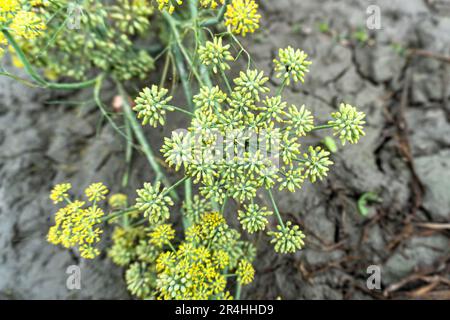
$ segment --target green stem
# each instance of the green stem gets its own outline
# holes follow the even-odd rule
[[[129,176],[131,168],[131,161],[133,152],[132,133],[130,124],[127,118],[125,117],[124,116],[125,127],[126,133],[129,138],[127,142],[125,153],[125,157],[126,167],[123,177],[122,182],[122,187],[126,187],[128,184],[129,180]]]
[[[175,45],[174,45],[172,50],[174,55],[175,63],[177,67],[178,73],[180,77],[188,105],[191,110],[194,110],[194,106],[192,98],[192,94],[191,87],[189,82],[187,72],[179,49],[180,48]]]
[[[279,211],[279,210],[275,201],[271,190],[269,189],[267,189],[269,196],[271,200],[272,204],[273,207],[277,218],[279,223],[282,227],[284,229],[285,227],[280,214]]]
[[[336,125],[328,124],[324,124],[326,125],[322,125],[316,126],[310,130],[313,131],[327,129],[334,128],[335,126]]]
[[[183,55],[189,66],[192,72],[197,79],[201,86],[202,84],[202,80],[188,53],[186,51],[182,43],[181,38],[176,25],[175,21],[172,16],[168,13],[164,11],[163,13],[162,13],[165,19],[168,23],[172,31],[172,33],[174,37],[179,49]]]
[[[236,287],[235,300],[240,300],[241,294],[241,289],[242,287],[240,283],[238,282],[237,281]]]
[[[195,116],[194,113],[191,112],[178,107],[174,106],[171,105],[172,108],[177,111],[181,112],[190,116],[193,117]]]
[[[101,220],[101,222],[105,222],[120,216],[131,212],[136,211],[137,210],[133,207],[124,210],[113,213],[103,217]]]
[[[286,81],[283,81],[283,82],[280,87],[279,87],[277,91],[276,96],[280,96],[282,93],[285,87],[286,83]]]
[[[163,184],[168,188],[170,188],[170,183],[168,179],[162,171],[146,138],[142,128],[138,121],[137,121],[134,113],[131,108],[130,104],[128,102],[128,95],[125,91],[121,83],[117,82],[116,83],[119,92],[122,97],[123,103],[123,107],[125,115],[129,121],[132,129],[136,137],[139,142],[146,157],[153,170],[155,171],[157,179],[162,181]],[[175,200],[179,200],[178,195],[171,189],[171,195]]]
[[[235,274],[224,274],[222,275],[227,278],[230,277],[234,277],[238,275]]]
[[[222,7],[220,9],[216,17],[209,19],[205,21],[201,24],[201,27],[208,27],[213,26],[221,22],[224,18],[225,12],[226,14],[226,9],[228,5],[230,2],[230,0],[226,0]]]
[[[7,30],[3,29],[2,32],[10,44],[14,49],[18,57],[21,61],[24,66],[25,70],[31,78],[35,81],[41,86],[46,88],[55,89],[67,90],[78,89],[84,88],[92,86],[96,83],[97,79],[96,78],[82,82],[74,83],[54,83],[48,82],[41,77],[31,65],[23,52],[18,44],[12,36]]]
[[[228,197],[225,197],[225,198],[221,207],[220,213],[221,212],[223,214],[225,210],[226,205],[228,200]]]
[[[221,68],[220,67],[220,72],[223,79],[225,83],[230,94],[232,94],[233,91],[229,81],[223,69]]]
[[[185,188],[185,203],[187,208],[190,209],[192,206],[192,181],[191,179],[187,179],[184,186]],[[192,221],[185,215],[184,214],[182,220],[184,229],[185,230],[191,226],[192,225]]]
[[[173,245],[169,242],[167,243],[169,247],[170,247],[173,252],[176,252],[176,250]]]
[[[190,178],[186,176],[184,177],[169,187],[165,190],[164,195],[167,194],[168,194],[175,190],[177,186],[178,186],[184,182],[188,179]]]

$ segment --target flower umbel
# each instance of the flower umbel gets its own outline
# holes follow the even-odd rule
[[[89,186],[89,187],[85,189],[85,193],[89,201],[100,201],[105,199],[106,197],[105,196],[109,191],[105,185],[103,183],[99,182],[100,183],[94,183]]]
[[[161,187],[161,183],[157,182],[154,187],[149,183],[144,183],[144,188],[137,190],[138,196],[136,200],[136,207],[139,211],[143,212],[145,217],[148,217],[150,224],[156,224],[162,222],[169,219],[170,213],[168,207],[174,205],[173,201],[169,196],[165,195],[166,188],[160,191]]]
[[[230,69],[230,66],[225,61],[233,61],[234,59],[229,51],[230,45],[223,45],[222,37],[214,37],[213,42],[209,41],[206,42],[205,46],[200,46],[199,50],[198,50],[200,61],[204,64],[212,67],[214,73],[216,73],[220,70],[224,71]]]
[[[299,226],[296,225],[292,226],[292,224],[289,220],[284,227],[280,225],[277,226],[278,231],[271,231],[267,234],[272,237],[271,243],[274,243],[275,247],[275,251],[281,253],[293,253],[300,249],[304,246],[304,240],[305,236],[301,230],[299,230]]]
[[[266,206],[261,208],[256,204],[251,204],[247,206],[244,206],[244,211],[238,209],[238,218],[244,230],[247,230],[250,234],[258,231],[264,230],[268,222],[266,217],[272,214],[272,212],[267,210]]]
[[[329,121],[329,124],[334,126],[335,134],[340,136],[341,143],[345,146],[346,140],[352,144],[357,143],[360,138],[360,136],[364,136],[363,126],[365,123],[364,119],[365,115],[363,112],[359,112],[356,108],[348,104],[342,103],[341,104],[338,112],[331,113],[334,120]]]
[[[259,21],[261,16],[258,12],[258,6],[254,0],[232,0],[231,4],[227,5],[227,10],[225,14],[225,25],[230,27],[232,32],[236,34],[240,34],[244,36],[248,33],[252,33],[259,28]]]
[[[314,183],[317,179],[317,178],[321,179],[326,176],[329,169],[328,167],[334,163],[329,159],[330,152],[324,150],[319,146],[313,148],[311,145],[308,150],[309,150],[309,154],[307,153],[304,154],[304,159],[305,159],[303,163],[305,168],[305,174],[304,172],[305,177],[310,179],[310,181]]]
[[[308,56],[305,52],[298,49],[296,50],[289,46],[288,48],[284,49],[279,49],[279,60],[275,59],[273,60],[275,65],[275,71],[277,71],[277,78],[282,78],[285,84],[289,85],[292,78],[296,82],[301,81],[303,84],[304,80],[305,73],[309,72],[308,66],[313,62],[306,60]]]
[[[167,96],[168,90],[164,88],[159,88],[155,84],[150,88],[145,88],[140,92],[139,97],[137,97],[135,101],[136,105],[132,109],[138,112],[137,118],[139,119],[143,118],[142,125],[146,125],[148,122],[151,126],[155,127],[159,124],[164,126],[165,122],[165,117],[166,111],[172,111],[175,109],[167,103],[173,98],[171,96]]]
[[[64,201],[64,199],[69,197],[69,194],[67,193],[72,187],[73,186],[69,183],[62,183],[64,184],[59,184],[55,185],[51,192],[50,197],[51,200],[53,200],[54,204]]]
[[[236,273],[238,277],[238,282],[243,285],[250,284],[253,280],[255,271],[253,267],[249,262],[245,260],[241,260],[239,263]]]

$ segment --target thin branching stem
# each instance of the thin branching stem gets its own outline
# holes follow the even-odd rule
[[[162,181],[163,184],[169,189],[171,185],[168,179],[163,172],[160,166],[155,157],[154,153],[149,144],[146,138],[142,128],[138,121],[137,121],[134,113],[131,108],[130,104],[128,102],[129,97],[125,90],[120,82],[116,82],[117,88],[119,92],[122,97],[122,104],[125,115],[129,121],[132,129],[137,139],[140,144],[145,155],[148,161],[152,168],[155,172],[157,179]],[[171,196],[176,200],[180,199],[179,198],[175,191],[171,189]]]

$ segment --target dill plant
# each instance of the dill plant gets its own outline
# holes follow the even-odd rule
[[[30,76],[31,80],[21,79],[3,69],[2,74],[36,86],[54,89],[76,89],[92,87],[95,101],[101,113],[126,140],[126,160],[129,165],[134,147],[139,146],[155,173],[156,182],[147,182],[138,190],[136,199],[132,204],[125,194],[112,194],[104,205],[108,189],[101,183],[94,183],[85,190],[86,202],[70,195],[71,185],[67,183],[56,185],[49,196],[55,204],[66,204],[55,213],[55,225],[49,229],[48,242],[77,250],[82,258],[93,259],[101,253],[96,246],[107,224],[113,225],[112,243],[107,252],[112,261],[126,269],[125,277],[128,288],[133,295],[145,299],[219,299],[240,298],[241,286],[251,283],[256,275],[252,264],[256,256],[256,247],[226,222],[225,211],[232,200],[239,204],[239,210],[232,215],[241,224],[243,235],[264,232],[276,251],[282,254],[294,253],[305,247],[305,235],[297,224],[283,219],[273,195],[274,189],[296,192],[306,183],[324,179],[333,164],[330,152],[319,146],[302,146],[302,138],[317,130],[332,130],[340,139],[342,144],[355,143],[363,136],[364,113],[347,103],[342,103],[338,111],[331,114],[329,122],[318,124],[306,105],[288,104],[283,98],[283,91],[293,82],[304,82],[312,62],[304,51],[290,47],[280,49],[273,63],[275,74],[282,83],[273,93],[268,86],[269,78],[249,60],[247,69],[241,70],[238,77],[231,79],[227,73],[233,61],[247,53],[237,37],[256,32],[261,18],[256,0],[156,0],[154,4],[147,0],[83,1],[81,5],[80,29],[75,32],[64,27],[71,15],[67,12],[69,0],[54,1],[40,0],[31,1],[7,0],[0,4],[0,46],[10,45],[12,55]],[[165,126],[169,112],[181,112],[188,120],[188,126],[167,136],[160,151],[167,165],[182,173],[182,178],[173,184],[168,179],[146,137],[142,126]],[[145,79],[153,69],[155,61],[165,58],[160,84],[152,83],[137,92],[131,90],[130,80]],[[173,105],[167,81],[170,66],[176,71],[186,97],[186,105]],[[120,113],[112,114],[105,105],[102,90],[107,82],[115,84]],[[181,221],[175,221],[174,204],[182,202]],[[122,189],[128,187],[128,172],[124,172]],[[145,45],[152,42],[150,37],[158,38],[158,46]],[[184,202],[180,198],[180,186],[184,186]],[[264,204],[258,194],[267,200]]]

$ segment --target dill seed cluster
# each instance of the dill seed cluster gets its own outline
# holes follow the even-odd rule
[[[313,115],[305,105],[297,106],[283,101],[282,90],[292,82],[304,81],[311,61],[307,60],[307,54],[300,50],[289,47],[279,51],[279,55],[274,61],[274,69],[278,72],[276,76],[283,80],[281,88],[275,94],[271,94],[264,72],[257,69],[250,69],[243,71],[223,90],[220,85],[202,86],[193,98],[195,110],[189,113],[192,118],[190,126],[185,130],[174,131],[171,137],[166,138],[161,150],[167,163],[176,170],[184,169],[184,174],[199,185],[200,195],[207,200],[223,205],[229,198],[243,204],[243,209],[237,213],[243,229],[251,233],[265,230],[268,223],[268,218],[273,212],[256,204],[257,193],[265,189],[270,195],[273,188],[295,192],[307,181],[313,183],[326,177],[331,165],[330,152],[319,146],[302,148],[301,140],[312,131],[324,128],[332,128],[344,144],[348,141],[355,144],[364,133],[362,129],[364,114],[348,104],[341,104],[340,111],[332,114],[328,124],[316,126]],[[142,97],[148,95],[148,88],[144,89],[136,100],[136,109],[139,118],[143,118],[142,109],[146,112],[145,117],[164,123],[165,112],[172,110],[180,111],[184,108],[167,105],[172,97],[166,97],[167,89],[153,87],[151,91],[164,93],[158,98],[146,99],[147,105],[142,107]],[[276,251],[284,253],[293,252],[304,247],[303,233],[289,222],[285,224],[275,209],[279,224],[278,231],[269,232]],[[216,73],[230,68],[224,61],[233,60],[229,45],[223,45],[223,38],[215,38],[198,49],[200,59]],[[148,206],[143,210],[145,214],[159,216],[164,212],[164,219],[168,219],[168,206],[172,203],[162,191],[147,201]],[[195,210],[189,209],[186,213],[195,220]],[[195,206],[207,203],[196,198]],[[153,201],[158,204],[153,211],[150,204]],[[139,197],[137,207],[145,202]]]

